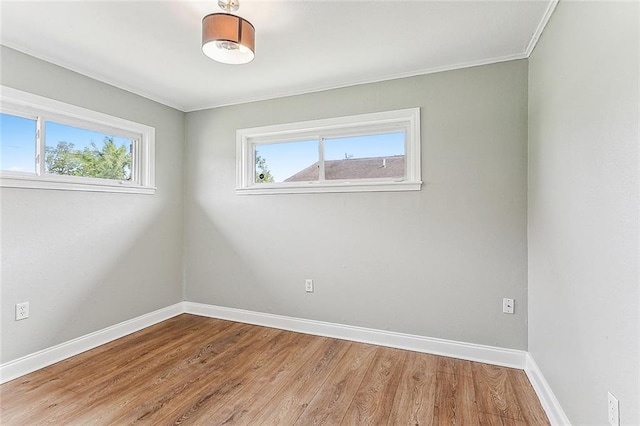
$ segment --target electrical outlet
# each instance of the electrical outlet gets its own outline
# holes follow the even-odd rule
[[[306,292],[313,292],[314,290],[313,284],[313,280],[311,279],[306,279],[305,282],[305,288]]]
[[[617,398],[612,394],[608,391],[608,415],[609,423],[613,426],[620,426],[619,413],[619,402]]]
[[[23,302],[25,303],[20,303],[16,304],[16,313],[15,317],[16,321],[26,319],[29,317],[29,302]]]
[[[503,313],[512,314],[514,313],[514,299],[507,298],[503,298]]]

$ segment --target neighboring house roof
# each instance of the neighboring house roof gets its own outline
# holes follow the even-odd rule
[[[403,177],[405,173],[405,155],[399,155],[397,156],[362,158],[356,158],[325,161],[325,180],[362,179],[389,178],[399,177]],[[284,182],[313,181],[317,181],[319,177],[318,162],[315,163],[284,180]]]

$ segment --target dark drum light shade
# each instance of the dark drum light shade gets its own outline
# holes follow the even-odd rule
[[[214,13],[204,17],[202,23],[202,49],[204,54],[216,61],[228,64],[244,64],[253,60],[255,56],[255,30],[252,24],[246,20],[238,16],[225,13]]]

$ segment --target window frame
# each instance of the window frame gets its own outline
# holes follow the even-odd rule
[[[35,173],[0,170],[0,187],[101,192],[148,194],[155,194],[155,128],[139,123],[69,104],[5,86],[0,86],[0,112],[7,114],[36,120],[36,128]],[[46,121],[132,139],[132,161],[131,180],[124,181],[90,177],[59,175],[45,173],[44,150],[46,141],[43,137]]]
[[[257,194],[350,192],[393,191],[417,191],[421,190],[420,117],[420,107],[404,109],[282,124],[240,129],[236,130],[236,193],[240,195]],[[401,129],[405,131],[405,176],[400,178],[353,179],[349,180],[326,180],[293,182],[255,183],[255,146],[259,145],[317,139],[324,139],[371,134],[379,134]],[[321,173],[324,167],[323,150],[323,143],[319,143],[319,165]]]

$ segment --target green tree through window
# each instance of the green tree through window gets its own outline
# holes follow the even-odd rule
[[[262,183],[273,183],[274,179],[266,163],[266,160],[262,157],[256,151],[255,164],[255,182]]]
[[[94,141],[82,150],[73,148],[75,144],[60,140],[55,147],[45,146],[45,162],[46,172],[52,174],[120,180],[131,180],[131,173],[132,155],[125,145],[117,146],[112,137],[106,136],[103,141],[102,149],[98,149]]]

